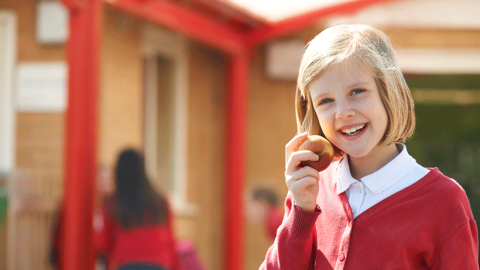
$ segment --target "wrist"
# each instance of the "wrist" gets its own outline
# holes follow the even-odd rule
[[[306,207],[302,207],[300,206],[298,207],[307,212],[314,212],[316,207],[317,206],[309,207],[311,206]]]
[[[291,233],[294,238],[301,239],[307,239],[312,237],[312,233],[314,229],[316,220],[321,213],[320,207],[317,204],[314,211],[306,211],[302,209],[297,205],[293,205],[292,211],[285,223],[285,228]]]
[[[293,203],[299,208],[303,210],[303,211],[310,212],[318,212],[317,209],[318,208],[319,208],[317,204],[309,205],[299,205],[294,201]]]

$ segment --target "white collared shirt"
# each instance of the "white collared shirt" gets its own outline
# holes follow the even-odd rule
[[[398,143],[396,145],[401,145],[402,149],[400,153],[395,158],[380,169],[371,174],[361,178],[361,182],[355,179],[351,176],[347,154],[339,164],[337,172],[337,195],[345,191],[352,210],[354,218],[384,199],[413,184],[419,180],[427,174],[429,170],[419,165],[414,158],[409,155],[404,144]]]

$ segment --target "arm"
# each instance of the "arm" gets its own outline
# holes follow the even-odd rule
[[[316,243],[315,221],[320,213],[320,209],[316,202],[319,190],[319,175],[318,171],[310,167],[300,167],[301,161],[317,161],[319,156],[310,151],[296,151],[299,144],[307,138],[307,132],[294,137],[291,141],[287,143],[285,149],[286,167],[285,172],[286,184],[289,190],[286,201],[284,219],[279,229],[274,243],[267,252],[266,258],[260,268],[265,270],[280,269],[284,270],[293,269],[295,270],[312,269],[315,261]]]
[[[285,206],[286,211],[282,225],[280,226],[274,243],[268,250],[265,260],[260,267],[261,270],[265,270],[280,269],[284,270],[295,269],[313,269],[315,258],[316,245],[315,238],[315,222],[320,212],[318,205],[314,212],[305,211],[293,203],[292,195],[288,193]]]
[[[113,247],[113,241],[114,241],[113,237],[114,221],[108,212],[108,210],[104,207],[101,212],[97,213],[99,220],[98,224],[95,224],[96,239],[97,249],[99,254],[103,254],[108,258],[110,254]]]
[[[469,221],[458,228],[443,244],[432,267],[432,270],[448,270],[452,269],[479,270],[478,251],[478,234],[475,220],[471,219]]]

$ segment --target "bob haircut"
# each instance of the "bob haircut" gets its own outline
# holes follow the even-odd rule
[[[374,77],[383,104],[386,110],[388,118],[387,129],[380,143],[387,145],[396,142],[404,142],[413,135],[415,124],[414,103],[409,89],[400,70],[391,44],[388,38],[382,31],[366,25],[338,25],[326,29],[309,42],[302,58],[297,84],[295,105],[298,134],[306,132],[310,135],[324,135],[319,123],[308,86],[311,82],[323,75],[330,66],[352,60],[367,68]],[[344,153],[334,145],[336,159],[341,158]]]

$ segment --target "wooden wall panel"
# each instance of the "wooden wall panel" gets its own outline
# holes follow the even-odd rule
[[[390,39],[394,48],[422,47],[427,48],[442,48],[446,49],[457,48],[463,48],[476,49],[480,48],[480,30],[452,29],[412,29],[388,28],[383,30]]]
[[[36,15],[37,5],[41,0],[2,0],[0,3],[0,10],[10,10],[16,12],[18,29],[17,35],[18,53],[18,61],[60,61],[64,60],[64,47],[62,44],[48,45],[42,45],[38,43],[35,36],[36,26]]]
[[[18,199],[24,202],[19,211],[9,215],[9,219],[13,217],[16,228],[8,233],[13,234],[15,248],[8,252],[15,252],[14,269],[31,269],[35,265],[37,269],[51,269],[47,259],[50,249],[53,216],[63,192],[62,187],[63,171],[64,115],[57,113],[18,113],[17,118],[17,171],[27,174],[20,179],[15,179],[16,189],[9,195],[12,201]]]
[[[279,207],[282,211],[287,190],[284,178],[284,170],[285,158],[284,149],[285,145],[296,133],[296,127],[294,105],[295,89],[296,85],[294,81],[285,81],[271,80],[265,76],[264,67],[265,51],[261,48],[258,56],[253,59],[251,65],[248,119],[247,188],[260,185],[264,185],[274,188],[279,196]],[[245,249],[246,269],[258,269],[265,257],[267,250],[273,242],[266,234],[264,224],[251,224],[246,220],[246,230]]]
[[[57,202],[62,193],[63,159],[63,131],[64,113],[28,113],[18,112],[16,118],[16,171],[28,173],[39,181],[44,180],[49,183],[38,190],[47,193]],[[36,11],[39,0],[1,0],[0,5],[0,10],[13,11],[17,17],[17,54],[16,59],[17,63],[37,61],[64,61],[64,45],[42,45],[37,42],[35,37],[36,25]],[[49,242],[49,229],[44,227],[50,223],[51,208],[48,213],[41,214],[41,218],[30,217],[16,220],[18,232],[28,223],[37,222],[35,227],[37,231],[31,231],[32,234],[44,232],[48,234],[31,239],[33,244],[25,251],[24,259],[31,253],[32,259],[43,264],[37,269],[45,269]],[[9,232],[0,233],[0,242],[2,254],[0,258],[7,258],[6,238]],[[6,259],[0,259],[0,269],[6,269]],[[23,269],[18,264],[16,269]],[[6,223],[11,222],[7,219]]]
[[[108,166],[114,166],[118,154],[124,147],[135,147],[143,150],[144,128],[144,110],[143,59],[141,49],[141,22],[116,10],[106,7],[104,17],[104,31],[102,51],[101,83],[99,117],[99,145],[98,152],[99,162]]]
[[[63,173],[62,162],[63,154],[62,150],[63,144],[63,113],[25,113],[19,112],[16,119],[17,123],[16,137],[17,149],[17,156],[16,165],[18,170],[35,171],[42,175],[51,175],[57,178]],[[18,55],[17,62],[46,61],[60,61],[64,60],[64,45],[42,45],[37,42],[35,37],[36,21],[36,10],[39,0],[2,0],[0,3],[0,10],[6,10],[15,11],[17,18],[18,30],[17,51]]]
[[[215,270],[223,269],[224,261],[224,204],[225,160],[226,82],[225,78],[227,65],[226,58],[220,53],[196,43],[192,43],[189,50],[189,87],[188,102],[189,110],[188,131],[189,135],[188,144],[188,164],[189,169],[188,176],[188,200],[199,206],[200,210],[199,216],[192,219],[191,234],[201,257],[208,269]],[[179,222],[185,223],[186,218],[179,217]]]
[[[64,128],[64,115],[59,113],[19,113],[17,116],[17,132],[16,136],[17,140],[17,170],[21,172],[25,172],[41,179],[43,178],[54,179],[52,183],[56,183],[55,186],[49,187],[49,189],[54,189],[53,194],[59,198],[62,194],[63,164]]]

